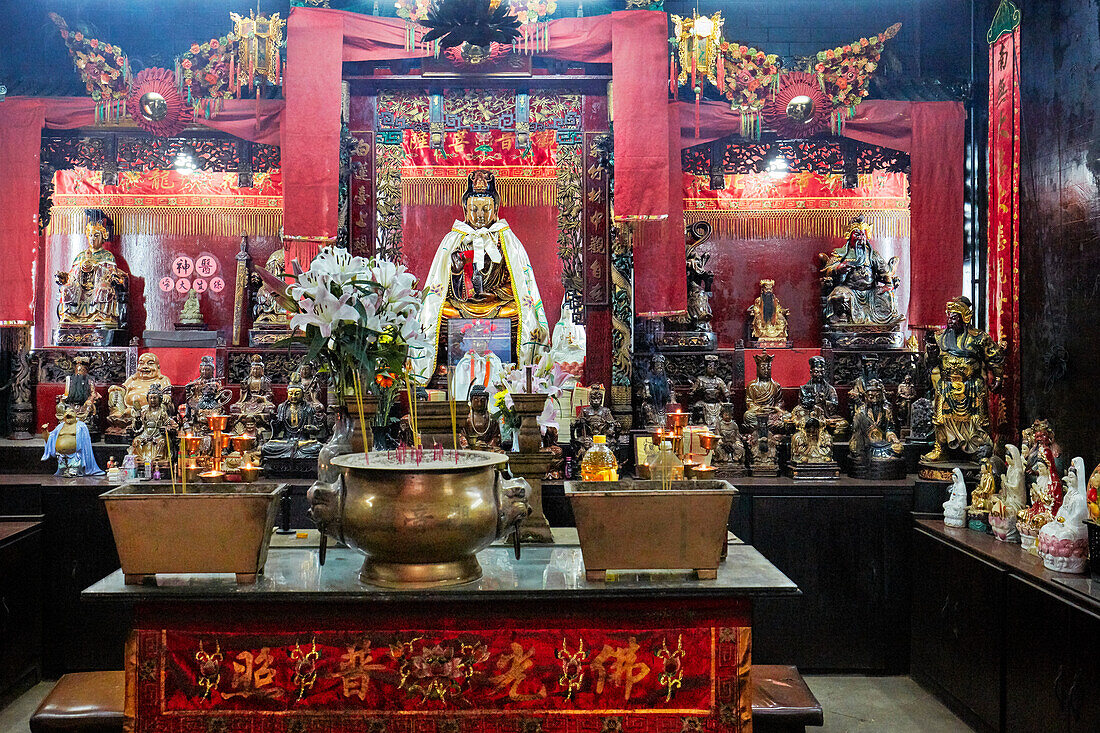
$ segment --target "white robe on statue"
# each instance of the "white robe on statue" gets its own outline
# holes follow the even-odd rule
[[[494,387],[499,377],[504,372],[504,365],[496,354],[491,351],[481,354],[471,351],[466,353],[458,363],[455,370],[453,385],[454,393],[453,397],[457,401],[468,400],[470,391],[474,385],[480,385],[484,387],[492,394],[496,391]]]
[[[421,335],[431,346],[420,355],[412,360],[414,373],[429,379],[435,372],[441,322],[441,311],[447,298],[450,279],[451,252],[472,248],[474,253],[474,266],[481,268],[487,256],[494,263],[504,262],[507,266],[520,315],[520,332],[516,341],[518,345],[517,365],[536,364],[543,349],[530,347],[534,332],[541,327],[543,334],[549,333],[546,316],[531,264],[523,246],[504,219],[500,219],[487,228],[475,229],[464,222],[456,220],[451,230],[443,239],[435,255],[425,283],[425,296],[420,315]]]

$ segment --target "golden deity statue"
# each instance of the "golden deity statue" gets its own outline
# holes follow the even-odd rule
[[[755,430],[760,416],[764,416],[769,426],[774,430],[782,429],[787,417],[782,407],[782,387],[771,378],[773,355],[765,351],[753,355],[757,368],[757,378],[746,388],[746,409],[744,415],[744,421],[747,431]]]
[[[466,190],[462,197],[464,221],[456,221],[437,249],[425,285],[425,299],[421,312],[421,330],[427,341],[438,345],[413,359],[415,373],[430,378],[436,371],[437,365],[446,365],[447,322],[452,318],[475,319],[508,319],[512,322],[513,350],[518,365],[536,364],[541,356],[549,334],[548,324],[532,267],[523,246],[504,219],[499,218],[500,199],[492,171],[479,170],[469,173]]]
[[[75,256],[68,271],[57,272],[54,278],[60,289],[57,313],[60,326],[94,327],[110,329],[117,329],[124,319],[125,298],[127,275],[116,265],[115,256],[104,247],[110,236],[110,219],[100,211],[89,210],[86,214],[88,222],[85,228],[87,247]]]
[[[139,355],[137,371],[125,380],[122,386],[125,395],[124,404],[133,412],[139,412],[147,403],[147,396],[150,388],[156,385],[167,394],[165,401],[170,404],[171,379],[161,374],[159,360],[156,354],[148,352]]]
[[[992,451],[992,441],[988,431],[990,422],[989,401],[990,388],[997,389],[1002,376],[1005,358],[1003,348],[986,333],[974,328],[972,303],[961,295],[946,304],[947,326],[935,334],[928,344],[928,363],[934,366],[932,374],[934,408],[933,419],[935,447],[922,459],[929,462],[945,460],[949,451],[968,456],[984,457]]]
[[[759,281],[760,293],[747,311],[751,324],[750,337],[762,346],[768,345],[779,346],[786,345],[789,339],[787,317],[790,311],[782,306],[774,292],[774,281],[769,278]]]

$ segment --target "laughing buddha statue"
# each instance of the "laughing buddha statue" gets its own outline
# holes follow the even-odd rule
[[[514,350],[518,365],[536,364],[543,353],[549,332],[548,324],[531,264],[522,244],[499,214],[500,199],[493,172],[479,170],[469,173],[466,190],[461,199],[464,215],[464,221],[456,221],[437,249],[425,285],[425,298],[421,313],[422,334],[428,342],[438,345],[412,360],[416,374],[429,378],[435,374],[438,366],[446,364],[447,323],[451,318],[474,319],[511,319]]]

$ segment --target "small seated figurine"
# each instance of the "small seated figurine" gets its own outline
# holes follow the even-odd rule
[[[874,379],[867,385],[864,402],[854,416],[849,448],[853,463],[867,463],[873,453],[875,457],[886,458],[892,457],[900,459],[903,454],[904,447],[897,437],[892,407],[885,399],[885,390],[881,380]]]
[[[261,425],[267,425],[271,416],[275,411],[274,397],[271,386],[271,381],[265,374],[263,359],[259,354],[254,354],[251,358],[250,374],[241,387],[239,400],[230,407],[230,414],[249,414],[256,415]]]
[[[1047,461],[1040,461],[1036,466],[1038,474],[1030,489],[1031,505],[1018,512],[1017,523],[1022,548],[1033,554],[1037,554],[1037,534],[1040,529],[1052,520],[1059,508],[1063,498],[1061,480],[1051,474],[1051,470]]]
[[[1056,517],[1041,528],[1038,534],[1038,551],[1046,568],[1056,572],[1069,573],[1084,573],[1087,565],[1088,549],[1088,535],[1084,520],[1088,517],[1085,494],[1085,468],[1083,459],[1078,457],[1073,459],[1065,478],[1066,491]]]
[[[971,496],[971,504],[968,508],[968,527],[976,531],[985,532],[989,529],[988,519],[996,489],[996,483],[993,468],[992,458],[982,458],[978,467],[980,471],[978,484]]]
[[[287,399],[278,408],[272,423],[272,437],[262,446],[261,453],[264,460],[283,458],[317,458],[322,445],[316,438],[321,429],[318,417],[312,405],[305,401],[302,385],[298,382],[291,382],[287,387]]]
[[[800,392],[811,396],[814,404],[821,408],[829,432],[833,435],[839,435],[848,429],[848,421],[839,415],[839,401],[836,390],[833,386],[826,381],[826,363],[824,358],[820,356],[812,356],[808,361],[811,376],[810,381],[800,388]],[[803,400],[800,394],[800,402]]]
[[[766,279],[759,282],[760,293],[749,308],[747,314],[750,320],[750,336],[757,346],[784,346],[789,342],[787,317],[790,313],[789,309],[783,308],[774,293],[774,280]]]
[[[108,443],[117,444],[127,443],[131,416],[130,412],[126,405],[126,392],[124,388],[118,385],[113,385],[108,388],[107,399],[107,405],[108,413],[106,417],[106,428],[104,432],[104,441]]]
[[[88,430],[85,424],[78,420],[75,410],[70,408],[64,414],[62,420],[49,435],[41,461],[45,461],[52,457],[57,457],[58,465],[55,476],[77,477],[104,473],[96,463]]]
[[[854,416],[865,401],[867,386],[871,381],[879,379],[879,358],[877,354],[871,353],[862,355],[860,365],[860,376],[856,379],[848,393],[849,404]]]
[[[179,324],[193,326],[202,326],[204,322],[200,307],[198,292],[193,287],[189,289],[187,297],[182,307]]]
[[[714,354],[707,354],[704,358],[704,373],[695,379],[692,386],[691,395],[693,400],[692,409],[693,423],[706,425],[712,432],[716,428],[722,404],[728,402],[731,398],[731,393],[727,384],[718,374],[718,357]]]
[[[658,411],[648,382],[641,382],[637,387],[638,423],[642,428],[649,429],[656,429],[664,426],[664,421],[661,417]]]
[[[747,432],[756,430],[758,417],[764,416],[773,432],[780,432],[783,428],[788,414],[782,409],[782,387],[771,378],[771,367],[773,355],[765,351],[754,355],[757,369],[756,379],[746,388],[746,406],[744,421]]]
[[[604,388],[602,384],[596,384],[591,387],[589,395],[589,405],[583,407],[580,417],[573,421],[571,428],[572,432],[571,441],[574,451],[575,460],[578,465],[587,451],[593,444],[592,438],[596,435],[603,435],[607,437],[607,444],[613,451],[618,437],[618,424],[611,412],[604,404]]]
[[[75,413],[78,420],[88,426],[89,434],[97,434],[98,430],[95,426],[98,416],[98,405],[99,395],[88,373],[90,358],[85,356],[78,356],[73,359],[73,374],[66,376],[64,393],[58,398],[56,409],[56,416],[59,421],[63,419],[66,412],[71,408]]]
[[[549,375],[556,366],[564,378],[559,386],[565,389],[572,389],[583,376],[583,368],[586,356],[586,335],[584,326],[574,322],[572,309],[567,300],[563,299],[559,320],[553,330],[550,347],[541,360],[538,371],[540,375]]]
[[[499,422],[491,417],[488,410],[489,392],[482,386],[476,385],[470,390],[469,413],[458,435],[459,444],[460,448],[498,452],[505,452],[501,447],[501,438]]]
[[[136,372],[125,380],[122,386],[125,392],[125,405],[130,411],[139,411],[145,406],[148,393],[151,387],[155,385],[161,389],[163,394],[170,394],[171,380],[160,372],[159,357],[150,351],[139,355]]]
[[[476,332],[470,339],[470,348],[457,363],[455,367],[453,384],[455,401],[467,400],[472,386],[479,385],[487,389],[498,382],[505,372],[502,361],[489,347],[488,333],[495,329],[495,324],[476,322],[472,326],[476,329],[484,329],[484,335]]]
[[[1018,544],[1020,537],[1016,527],[1018,514],[1026,505],[1026,491],[1024,485],[1024,460],[1017,446],[1007,444],[1006,449],[1007,470],[1002,476],[1000,493],[994,496],[990,506],[989,519],[992,531],[997,540]]]
[[[326,411],[325,402],[325,380],[317,375],[315,362],[305,360],[291,378],[291,382],[298,382],[302,389],[305,402],[311,405],[318,417],[323,417]]]
[[[261,451],[264,445],[265,438],[258,426],[254,415],[244,415],[238,425],[236,434],[253,438],[251,447],[241,451],[235,448],[228,454],[223,456],[223,465],[227,471],[232,472],[247,464],[258,466],[260,462]]]
[[[170,455],[169,432],[175,431],[178,426],[172,414],[171,403],[167,401],[161,388],[155,385],[148,390],[145,404],[139,413],[133,414],[132,431],[135,435],[129,453],[135,456],[139,461],[159,464],[168,460]]]
[[[711,456],[711,464],[718,471],[739,473],[744,471],[745,461],[745,448],[739,427],[734,418],[734,407],[732,403],[726,401],[721,407],[716,425],[712,431],[719,437]]]
[[[749,463],[751,474],[755,476],[778,476],[778,448],[780,440],[779,434],[772,430],[767,414],[761,413],[756,416],[756,421],[747,437],[749,448]]]
[[[832,450],[833,443],[824,410],[817,403],[813,391],[802,389],[800,393],[800,403],[791,411],[790,420],[794,429],[791,439],[790,460],[795,477],[799,479],[798,468],[808,465],[819,465],[835,466]]]
[[[961,528],[966,526],[967,518],[967,491],[961,469],[955,466],[952,473],[953,477],[948,500],[943,503],[944,517],[945,526]]]
[[[198,404],[201,399],[207,384],[212,384],[217,391],[221,386],[221,380],[215,376],[215,368],[213,356],[205,355],[200,359],[199,375],[184,387],[184,397],[186,409],[186,423],[193,424],[197,418]]]

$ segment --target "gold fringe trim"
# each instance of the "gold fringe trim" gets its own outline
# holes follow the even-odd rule
[[[401,177],[402,203],[413,205],[454,205],[460,203],[461,197],[466,189],[467,181],[466,177],[423,177],[411,178]],[[496,177],[496,186],[503,206],[556,206],[556,186],[557,182],[555,178],[508,178]]]
[[[135,235],[168,234],[220,236],[278,236],[282,225],[283,213],[281,208],[262,209],[246,208],[135,207],[106,206],[101,208],[113,221],[115,235]],[[85,224],[85,207],[56,206],[51,208],[51,218],[46,230],[47,235],[69,235],[83,233]]]
[[[712,225],[716,235],[729,238],[756,239],[807,236],[843,238],[852,218],[860,214],[872,228],[872,237],[906,238],[910,236],[910,212],[905,210],[885,211],[847,210],[749,211],[697,210],[684,212],[687,225],[700,221],[706,221]]]

